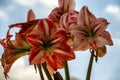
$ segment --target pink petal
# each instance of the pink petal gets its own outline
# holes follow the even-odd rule
[[[98,35],[102,33],[104,31],[105,31],[109,23],[108,23],[106,19],[102,18],[98,18],[92,22],[91,27],[92,27],[94,32]]]
[[[27,18],[27,22],[30,21],[34,20],[36,18],[34,13],[31,8],[28,12]]]
[[[71,28],[75,26],[77,23],[78,12],[76,11],[74,11],[69,13],[65,13],[61,16],[60,23],[60,27],[62,27],[66,29],[67,31],[68,29],[68,33],[69,32]]]
[[[97,40],[97,46],[100,47],[104,45],[113,45],[113,42],[109,33],[110,32],[105,31],[98,37],[97,38],[96,42]]]
[[[61,17],[63,13],[62,9],[57,7],[58,8],[53,9],[49,15],[48,17],[54,21],[57,22],[59,22],[60,18]]]
[[[76,6],[75,1],[76,0],[70,0],[69,6],[69,10],[74,10],[75,8],[75,4]]]
[[[65,13],[61,16],[60,23],[60,27],[66,28],[67,29],[68,28],[68,24],[67,23],[70,18],[69,16],[71,15],[69,13]]]
[[[66,32],[62,30],[57,30],[53,32],[52,31],[50,38],[52,41],[51,42],[52,44],[62,42],[67,42],[68,37],[66,36]]]
[[[78,23],[79,25],[83,25],[87,27],[89,27],[93,20],[97,19],[96,18],[88,9],[86,6],[83,6],[79,13],[78,18]]]
[[[75,37],[79,39],[86,39],[86,35],[87,29],[85,26],[77,25],[71,28],[71,32],[73,35]]]
[[[71,10],[74,10],[75,8],[75,1],[73,0],[58,0],[59,6],[59,7],[63,9],[63,13],[64,12]]]
[[[95,51],[97,51],[97,48],[96,41],[90,41],[89,44],[90,48]]]
[[[83,40],[78,38],[74,38],[73,45],[73,49],[77,51],[79,50],[83,50],[82,51],[89,49],[87,48],[90,48],[87,40],[83,39]]]

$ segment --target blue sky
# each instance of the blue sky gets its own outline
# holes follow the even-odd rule
[[[99,59],[98,63],[94,63],[93,67],[91,80],[120,80],[120,48],[119,50],[120,46],[120,0],[76,0],[76,10],[80,10],[82,6],[87,5],[90,10],[96,17],[103,17],[107,19],[110,23],[109,27],[107,29],[111,34],[114,44],[114,46],[107,46],[107,53],[104,57]],[[57,6],[57,0],[0,0],[0,38],[4,38],[7,30],[8,28],[7,26],[11,24],[21,22],[25,22],[26,20],[27,11],[32,8],[38,18],[42,18],[47,17],[47,16],[51,11],[51,10]],[[29,66],[28,68],[28,63],[25,58],[22,58],[17,61],[16,62],[11,69],[10,73],[9,71],[10,79],[8,80],[38,80],[39,78],[38,74],[35,74],[33,66]],[[89,57],[89,51],[79,51],[81,52],[76,52],[76,59],[70,62],[69,61],[71,76],[75,77],[79,80],[85,80],[86,73]],[[0,76],[0,80],[4,80],[2,72],[0,71]],[[0,45],[0,56],[2,55],[3,49]],[[2,67],[0,65],[0,69],[1,71],[2,69]],[[16,28],[15,30],[12,30],[12,32],[15,32]],[[63,73],[63,71],[60,72]],[[24,77],[21,77],[22,76]]]

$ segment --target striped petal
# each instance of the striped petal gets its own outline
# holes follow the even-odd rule
[[[76,11],[74,11],[70,13],[65,13],[61,16],[60,23],[60,27],[62,27],[69,31],[70,31],[70,30],[73,26],[77,24],[77,22],[78,12]]]
[[[52,44],[62,42],[67,42],[67,38],[68,39],[66,35],[66,32],[63,30],[59,30],[55,31],[51,33],[50,40],[53,40],[51,42]]]
[[[37,46],[39,47],[33,47],[30,52],[29,60],[30,64],[39,64],[40,62],[40,64],[45,62],[45,60],[44,56],[45,58],[44,54],[45,56],[44,50],[40,47],[42,46]]]
[[[78,25],[83,25],[89,27],[93,20],[97,19],[96,18],[88,9],[88,7],[84,6],[83,6],[79,13],[78,18]]]
[[[12,40],[12,44],[17,48],[26,49],[31,49],[31,47],[27,42],[25,36],[22,34],[16,33],[15,38],[15,40]]]
[[[111,37],[109,33],[110,32],[105,31],[98,37],[97,38],[96,42],[97,40],[97,46],[100,47],[105,45],[109,45],[112,46],[113,44]]]
[[[53,9],[49,15],[48,17],[54,21],[57,22],[59,22],[60,18],[61,17],[63,13],[62,9],[57,7],[58,8]]]
[[[6,79],[8,76],[7,74],[11,68],[11,67],[15,61],[21,57],[29,54],[29,50],[27,49],[17,48],[14,46],[13,45],[11,41],[7,41],[7,43],[3,42],[2,43],[6,44],[2,47],[4,47],[4,51],[2,55],[2,60],[1,58],[2,65],[4,69],[4,73]],[[1,43],[1,42],[0,41],[0,43]]]
[[[28,34],[27,39],[28,43],[32,46],[38,46],[42,44],[43,42],[41,41],[43,40],[39,38],[38,35],[39,34]]]
[[[37,19],[36,18],[34,13],[31,8],[28,12],[27,18],[27,22],[30,21],[35,20],[33,19]]]
[[[75,1],[73,0],[58,0],[59,6],[59,7],[63,9],[64,12],[71,10],[74,10],[75,8]]]
[[[80,39],[75,37],[73,43],[74,41],[73,48],[75,51],[82,50],[83,51],[88,49],[89,48],[90,48],[87,40],[83,39]]]
[[[54,56],[49,56],[45,59],[47,59],[48,66],[49,65],[56,71],[58,69],[57,64],[57,57],[53,55]]]
[[[56,48],[52,51],[56,53],[54,54],[58,57],[57,58],[64,61],[65,60],[71,60],[75,58],[75,56],[73,50],[69,47],[71,46],[69,46],[65,43],[57,43],[57,44],[52,47],[54,47]]]
[[[90,26],[94,29],[93,30],[96,34],[97,35],[101,34],[104,30],[105,31],[109,23],[108,23],[106,19],[102,18],[98,18],[96,19],[92,22]]]
[[[38,33],[40,33],[39,37],[42,36],[44,40],[45,38],[48,39],[49,37],[50,34],[51,36],[52,32],[54,32],[56,30],[56,26],[54,26],[54,24],[52,20],[48,19],[43,19],[39,21]]]

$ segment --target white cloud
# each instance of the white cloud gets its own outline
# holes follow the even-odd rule
[[[46,0],[40,0],[38,1],[46,5],[47,6],[57,6],[58,4],[58,0],[48,0],[50,1]]]
[[[120,6],[115,5],[111,4],[110,4],[106,6],[105,11],[107,13],[114,16],[115,17],[120,20]]]
[[[12,0],[15,2],[22,5],[27,6],[31,6],[35,4],[36,2],[36,0]]]
[[[39,2],[47,6],[51,6],[49,7],[53,6],[57,6],[58,4],[58,0],[48,0],[50,1],[46,0],[12,0],[15,2],[22,5],[27,6],[32,6]],[[39,6],[39,5],[38,4],[38,6]]]
[[[114,38],[113,40],[114,46],[119,48],[120,46],[120,38]]]
[[[38,73],[37,75],[33,66],[27,66],[25,62],[26,59],[25,58],[21,58],[15,62],[11,68],[10,72],[8,73],[10,77],[10,78],[7,79],[10,80],[40,80],[39,75]],[[2,77],[2,80],[5,80],[4,75],[1,73],[0,74],[0,80],[1,80]],[[0,68],[0,72],[4,72],[3,71],[2,67],[0,67]],[[45,76],[45,80],[48,80],[46,78]]]
[[[111,14],[115,14],[114,15],[119,13],[120,11],[120,10],[119,6],[113,5],[109,5],[106,7],[106,11]]]
[[[4,21],[8,20],[8,16],[7,13],[2,10],[0,10],[0,21],[2,22],[6,22]]]

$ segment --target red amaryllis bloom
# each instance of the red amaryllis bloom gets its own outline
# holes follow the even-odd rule
[[[70,13],[65,13],[61,16],[60,21],[60,28],[63,28],[66,32],[67,37],[68,35],[68,44],[72,45],[73,41],[72,40],[73,37],[71,31],[72,27],[73,27],[78,24],[77,23],[78,12],[76,11],[74,11]]]
[[[54,21],[56,22],[60,22],[59,21],[61,17],[64,13],[73,12],[74,12],[75,6],[75,1],[73,0],[58,0],[59,7],[57,7],[54,9],[52,11],[49,15],[48,17]]]
[[[2,65],[4,69],[4,73],[6,78],[8,77],[7,73],[8,73],[13,63],[19,58],[23,56],[28,55],[31,48],[31,46],[27,43],[26,38],[26,34],[32,32],[32,33],[35,32],[35,28],[38,22],[38,20],[34,20],[35,18],[35,16],[32,10],[29,10],[27,17],[27,22],[23,23],[19,23],[11,25],[10,25],[5,39],[0,40],[0,42],[4,49],[4,51],[2,55],[2,60],[1,58]],[[13,36],[9,33],[11,29],[12,28],[14,27],[18,27],[21,28],[19,32],[17,34],[16,32],[15,39],[16,40],[11,40],[9,39]]]
[[[84,6],[80,11],[78,17],[78,23],[74,28],[73,26],[72,32],[74,35],[74,44],[73,46],[75,50],[85,50],[89,48],[91,48],[96,51],[98,50],[98,52],[100,51],[96,48],[100,48],[106,45],[113,45],[113,43],[110,35],[108,31],[106,31],[106,29],[109,23],[108,23],[106,19],[102,18],[97,18],[90,12],[86,6]]]
[[[26,41],[25,37],[23,35],[17,34],[16,35],[16,40],[11,40],[9,39],[13,36],[9,35],[8,34],[6,39],[4,39],[0,40],[0,42],[4,49],[4,51],[2,55],[1,62],[4,69],[4,74],[6,79],[8,77],[7,73],[8,73],[13,63],[19,58],[23,56],[28,55],[31,47],[30,46]]]
[[[60,27],[64,28],[66,31],[71,31],[72,27],[76,25],[77,25],[78,12],[76,11],[69,13],[65,13],[61,16],[60,23]]]
[[[54,70],[58,70],[57,69],[62,67],[64,66],[63,63],[64,61],[71,60],[75,58],[74,52],[73,51],[69,45],[67,45],[66,40],[67,40],[65,34],[64,36],[65,32],[62,30],[58,30],[58,29],[54,24],[54,22],[49,19],[43,19],[39,21],[38,26],[37,32],[33,34],[28,34],[27,39],[29,43],[32,47],[31,52],[30,50],[30,55],[29,60],[30,64],[39,64],[37,63],[41,64],[45,62]]]

